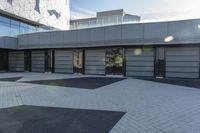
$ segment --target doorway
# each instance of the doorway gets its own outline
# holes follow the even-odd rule
[[[122,48],[108,48],[106,51],[106,74],[109,75],[124,75],[124,49]]]
[[[155,64],[155,77],[158,78],[164,78],[165,76],[165,48],[163,47],[157,47],[156,49],[156,53],[155,57],[156,55]]]
[[[45,72],[54,72],[54,51],[52,50],[46,50],[45,53]]]
[[[8,54],[7,50],[0,50],[0,72],[4,72],[8,70]]]
[[[31,51],[27,50],[24,52],[24,68],[26,72],[31,72]]]
[[[73,51],[73,72],[79,74],[83,74],[84,72],[84,51],[81,49],[77,49]]]

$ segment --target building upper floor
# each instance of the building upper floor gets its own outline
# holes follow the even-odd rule
[[[60,0],[59,2],[52,0],[20,0],[22,1],[14,0],[1,0],[0,3],[0,36],[16,36],[20,34],[32,33],[37,32],[53,30],[68,30],[69,28],[69,19],[70,15],[69,6],[69,0]]]
[[[16,38],[2,37],[0,39],[0,48],[23,49],[33,49],[56,48],[74,48],[93,47],[126,46],[131,46],[154,45],[180,45],[189,44],[194,45],[192,44],[199,45],[200,43],[200,19],[193,19],[191,20],[173,21],[167,22],[145,23],[131,24],[127,24],[110,26],[100,27],[85,29],[76,30],[58,31],[45,32],[35,33],[20,35]]]
[[[129,23],[136,23],[140,22],[140,17],[138,16],[125,13],[126,12],[122,9],[117,9],[119,10],[114,10],[99,12],[96,13],[96,17],[89,18],[83,19],[79,19],[71,20],[70,23],[70,29],[72,30],[88,28],[100,27],[112,25],[126,24]]]

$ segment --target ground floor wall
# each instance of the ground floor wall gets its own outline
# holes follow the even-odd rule
[[[77,73],[97,75],[121,75],[133,77],[152,77],[183,78],[199,78],[200,68],[200,47],[188,45],[189,46],[152,46],[122,47],[115,47],[76,49],[58,49],[28,50],[22,51],[10,50],[8,53],[8,65],[9,71],[20,71],[43,72],[68,73]]]

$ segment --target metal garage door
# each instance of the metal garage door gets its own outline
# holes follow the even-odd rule
[[[152,48],[129,48],[127,49],[126,50],[126,75],[129,76],[148,76],[153,77],[154,75],[154,49]]]
[[[55,72],[58,73],[73,73],[73,51],[71,50],[72,51],[68,50],[55,50]]]
[[[85,53],[85,74],[105,74],[105,51],[107,50],[103,49],[101,49],[96,50],[86,50]]]
[[[166,77],[172,77],[189,78],[198,78],[199,76],[199,48],[197,47],[177,47],[175,48],[166,48]]]
[[[44,72],[45,70],[45,51],[32,51],[31,57],[32,59],[32,64],[31,62],[32,68],[32,72]]]
[[[9,51],[9,71],[24,71],[24,51]]]

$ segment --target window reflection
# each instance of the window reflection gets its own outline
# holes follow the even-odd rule
[[[26,23],[16,20],[13,19],[9,17],[7,17],[0,15],[0,36],[16,36],[20,34],[32,33],[37,32],[43,32],[51,30],[53,30],[53,28],[46,26],[40,26]]]

